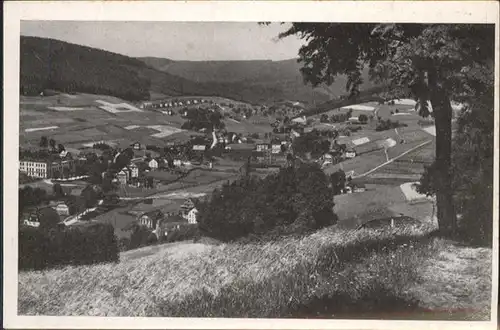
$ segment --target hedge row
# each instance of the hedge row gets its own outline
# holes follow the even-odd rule
[[[98,263],[119,262],[119,253],[117,241],[113,226],[108,224],[90,224],[90,225],[70,227],[66,228],[53,228],[49,230],[41,230],[37,228],[22,226],[19,231],[19,270],[38,270],[67,265],[85,265]]]

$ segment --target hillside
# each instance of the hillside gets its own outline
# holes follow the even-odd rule
[[[489,317],[491,290],[491,249],[466,247],[441,239],[429,236],[430,227],[400,229],[393,232],[378,233],[369,230],[347,231],[328,228],[303,238],[291,238],[263,244],[232,244],[212,245],[201,243],[177,243],[148,247],[123,253],[119,264],[69,267],[41,272],[20,272],[19,277],[19,315],[87,316],[246,317],[274,318],[279,317],[310,318],[353,318],[483,320]]]
[[[219,96],[251,103],[271,103],[284,100],[300,101],[310,105],[320,104],[345,94],[345,77],[339,76],[333,85],[314,88],[304,84],[300,71],[300,65],[296,60],[274,61],[203,61],[199,62],[179,61],[157,58],[146,58],[136,59],[107,51],[46,38],[21,36],[20,49],[21,56],[20,81],[20,92],[24,95],[36,95],[45,89],[59,90],[68,93],[79,92],[114,96],[131,101],[145,100],[153,96],[173,96],[186,95]],[[367,81],[361,88],[366,90],[373,85]],[[368,73],[366,69],[362,76],[368,81]]]
[[[303,101],[307,103],[321,103],[344,95],[347,78],[340,75],[331,86],[322,86],[315,88],[305,85],[300,71],[301,65],[296,59],[292,59],[279,61],[263,60],[231,61],[176,61],[163,58],[146,57],[138,58],[148,65],[158,70],[190,80],[202,83],[235,83],[238,87],[258,90],[262,88],[267,95],[266,90],[271,89],[278,95],[275,99],[294,100]],[[361,86],[361,90],[370,89],[374,85],[369,81],[368,69],[364,69],[363,76],[365,83]]]
[[[201,94],[209,95],[212,91],[203,86],[169,74],[152,69],[142,62],[133,58],[102,50],[73,44],[52,39],[21,36],[20,49],[20,60],[21,64],[20,73],[20,93],[26,95],[35,95],[46,89],[53,89],[69,93],[80,92],[115,96],[126,100],[133,101],[148,99],[151,91],[168,95]]]

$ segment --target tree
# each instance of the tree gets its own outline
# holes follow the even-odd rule
[[[97,204],[98,196],[97,192],[95,190],[92,185],[88,185],[82,190],[81,195],[85,203],[85,207],[88,208],[94,207]]]
[[[359,93],[359,87],[362,82],[361,71],[368,64],[372,79],[387,84],[389,97],[412,97],[417,100],[420,114],[425,117],[432,114],[436,123],[436,160],[435,169],[438,174],[433,179],[435,180],[439,227],[441,233],[454,235],[457,225],[452,186],[451,167],[451,119],[452,113],[451,100],[470,99],[483,93],[486,87],[479,72],[494,65],[494,26],[483,24],[386,24],[332,23],[293,23],[291,27],[279,35],[280,38],[296,35],[308,42],[299,49],[299,60],[304,66],[300,69],[306,81],[316,86],[324,83],[328,85],[332,84],[337,74],[346,74],[348,78],[346,87],[350,97],[356,97]],[[488,79],[492,80],[491,74]]]
[[[48,146],[48,140],[46,136],[42,136],[40,140],[39,145],[42,148],[47,148]]]
[[[71,170],[67,167],[63,167],[62,172],[63,178],[69,178],[71,174],[70,171]]]
[[[360,114],[358,118],[359,122],[363,123],[367,123],[368,121],[368,117],[364,114]]]
[[[63,151],[65,151],[65,148],[63,144],[58,144],[58,152],[61,153]]]
[[[310,153],[313,158],[320,156],[329,151],[330,147],[330,142],[326,139],[321,136],[318,131],[312,131],[295,138],[292,144],[293,151],[299,155],[305,155]]]
[[[342,194],[345,188],[346,182],[346,176],[344,171],[340,170],[337,171],[330,175],[330,181],[332,186],[333,194],[336,195]]]
[[[50,145],[52,151],[55,151],[56,149],[56,142],[52,137],[49,141],[49,145]]]
[[[58,170],[54,170],[52,174],[52,178],[57,179],[61,178],[61,172]]]
[[[65,194],[60,184],[59,183],[55,183],[53,186],[53,194],[55,198],[61,198],[65,196]]]
[[[214,190],[209,201],[201,201],[197,206],[200,213],[198,220],[201,231],[206,235],[225,241],[229,241],[250,235],[260,235],[265,234],[280,235],[293,232],[302,234],[312,229],[316,229],[334,224],[337,218],[333,213],[333,195],[327,184],[327,179],[323,171],[317,166],[305,163],[292,167],[282,168],[279,172],[261,179],[254,177],[244,177],[231,183],[224,184],[221,188]]]
[[[106,172],[103,179],[102,180],[101,187],[104,193],[107,193],[112,191],[116,188],[112,181],[113,179],[112,173]]]
[[[326,123],[330,120],[328,120],[328,115],[326,114],[322,114],[320,118],[320,122],[322,123]]]

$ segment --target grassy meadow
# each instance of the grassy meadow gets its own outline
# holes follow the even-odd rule
[[[24,272],[19,274],[18,312],[22,315],[107,316],[250,317],[358,318],[463,319],[484,320],[489,318],[491,283],[491,249],[464,247],[432,235],[433,226],[423,225],[383,232],[364,230],[356,231],[327,228],[302,238],[286,238],[275,242],[244,244],[215,244],[186,242],[154,246],[122,253],[120,263],[58,269],[40,272]]]

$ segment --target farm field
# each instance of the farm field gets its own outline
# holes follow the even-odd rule
[[[21,122],[20,127],[20,146],[36,146],[41,136],[48,136],[67,146],[77,148],[103,140],[113,140],[119,142],[133,142],[138,141],[144,144],[153,144],[161,145],[166,144],[168,136],[181,132],[180,127],[184,121],[179,115],[166,115],[157,111],[145,111],[138,109],[135,105],[116,98],[99,95],[81,94],[76,94],[69,97],[62,94],[57,96],[37,97],[31,97],[21,96],[20,109]],[[130,126],[138,128],[125,129]]]
[[[243,119],[239,121],[225,118],[224,122],[226,126],[226,130],[229,132],[241,133],[245,135],[253,133],[263,134],[268,133],[272,131],[272,129],[269,123],[263,120],[258,120],[257,124],[252,123],[253,117],[249,119]]]
[[[400,215],[401,214],[423,221],[431,222],[431,219],[433,207],[431,201],[413,202],[407,201],[406,198],[399,185],[390,185],[367,184],[365,192],[338,195],[334,197],[334,211],[339,218],[338,227],[348,229],[353,229],[368,220]]]
[[[355,171],[353,172],[357,175],[367,172],[377,166],[382,164],[386,162],[386,158],[385,154],[382,150],[378,150],[353,158],[337,164],[326,167],[323,171],[328,175],[329,175],[341,169],[345,172]]]

